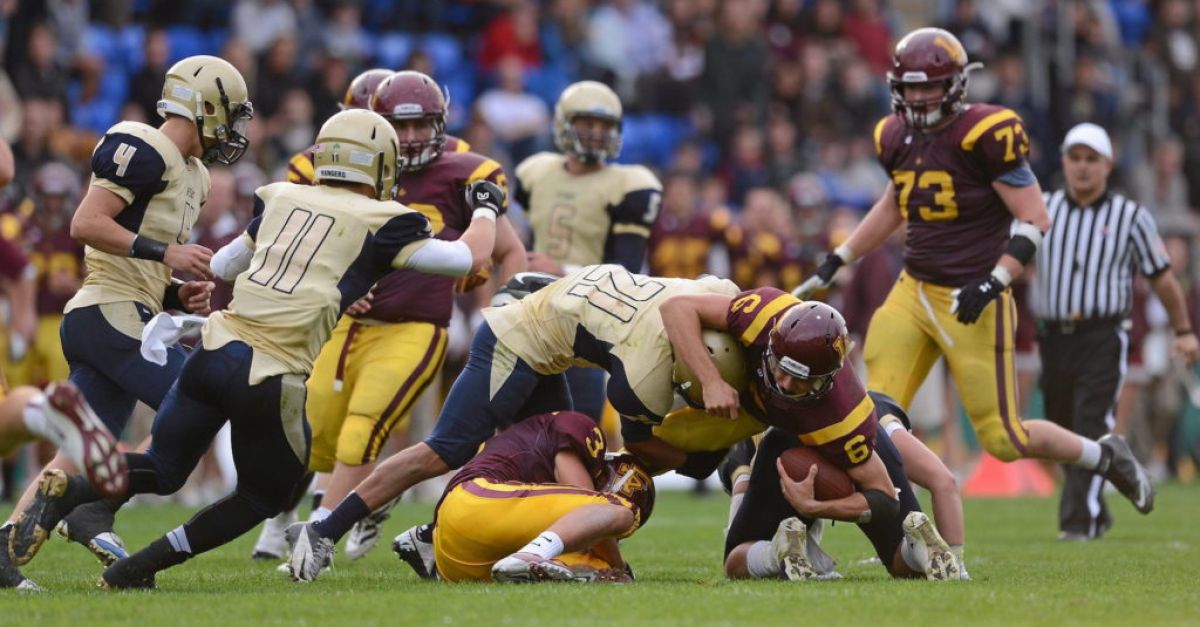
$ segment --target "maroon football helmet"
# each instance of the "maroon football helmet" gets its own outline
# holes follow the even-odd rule
[[[391,70],[377,68],[364,71],[352,80],[346,91],[341,105],[341,109],[366,109],[370,107],[370,100],[379,84],[394,74]]]
[[[81,183],[79,175],[64,163],[51,161],[39,167],[33,174],[31,194],[34,203],[36,220],[41,227],[49,231],[56,231],[68,222],[80,197]]]
[[[898,42],[893,55],[892,67],[887,76],[890,86],[893,110],[912,127],[927,128],[955,115],[961,111],[966,93],[969,72],[976,64],[968,64],[967,54],[964,47],[954,35],[943,29],[926,27],[914,30]],[[940,83],[945,86],[944,94],[939,98],[908,100],[904,94],[904,85]]]
[[[836,309],[822,302],[806,301],[792,307],[776,324],[768,336],[768,346],[764,352],[760,381],[769,392],[790,400],[815,400],[830,391],[836,373],[843,365],[848,348],[848,332],[844,318]],[[774,374],[776,368],[792,378],[814,382],[809,390],[800,394],[789,393],[779,385]]]
[[[401,120],[421,119],[428,121],[434,131],[428,140],[406,141],[402,138],[399,147],[399,168],[404,171],[418,170],[437,158],[441,153],[446,141],[445,129],[448,98],[441,88],[431,77],[416,71],[402,71],[394,74],[379,85],[371,100],[371,109],[394,123]]]
[[[638,527],[642,526],[649,519],[654,507],[656,492],[653,478],[639,460],[629,453],[608,453],[605,457],[605,463],[608,469],[607,476],[601,491],[617,494],[632,503],[639,510]]]

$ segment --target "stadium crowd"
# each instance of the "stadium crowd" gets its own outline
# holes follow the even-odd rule
[[[194,54],[218,54],[245,75],[254,107],[248,155],[231,168],[212,168],[212,190],[193,237],[214,251],[240,233],[250,214],[255,188],[284,178],[289,157],[310,145],[323,121],[336,112],[349,80],[367,68],[419,69],[447,86],[450,99],[449,131],[508,170],[539,150],[553,150],[550,115],[561,90],[574,81],[591,78],[613,86],[626,106],[620,162],[651,166],[663,181],[663,210],[649,246],[650,274],[689,277],[710,273],[731,278],[742,288],[771,285],[791,290],[847,235],[889,182],[873,151],[871,128],[891,108],[885,74],[896,37],[919,24],[937,24],[955,33],[983,68],[973,73],[968,100],[1009,106],[1023,117],[1032,139],[1031,167],[1046,188],[1060,180],[1058,146],[1068,127],[1087,120],[1107,128],[1117,144],[1115,183],[1153,210],[1196,314],[1200,278],[1194,256],[1200,193],[1200,2],[1169,0],[1046,1],[1032,14],[1025,2],[873,0],[505,0],[462,2],[438,0],[259,0],[176,2],[157,0],[52,0],[36,3],[0,2],[0,134],[13,146],[18,174],[0,197],[0,232],[32,250],[33,232],[62,228],[82,195],[90,152],[105,129],[120,119],[156,123],[162,75],[175,61]],[[1171,333],[1161,307],[1143,285],[1134,312],[1133,368],[1122,400],[1118,430],[1133,434],[1140,455],[1166,477],[1177,473],[1180,453],[1200,456],[1200,434],[1184,425],[1195,375],[1177,372],[1162,356]],[[39,297],[53,332],[9,328],[25,341],[9,341],[4,368],[11,386],[66,378],[36,347],[57,338],[57,313],[82,279],[78,255],[42,257],[40,270],[56,277]],[[893,240],[825,297],[844,312],[858,342],[900,268],[900,241]],[[459,304],[467,320],[483,298],[462,297]],[[1025,350],[1032,353],[1032,319],[1026,318]],[[689,224],[689,238],[664,236]],[[460,363],[468,341],[456,338],[457,349]],[[18,489],[7,472],[6,495]]]

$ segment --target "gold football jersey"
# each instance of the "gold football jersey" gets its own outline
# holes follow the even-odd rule
[[[183,156],[176,145],[157,128],[137,122],[121,122],[110,128],[93,152],[91,185],[105,189],[121,197],[128,205],[114,218],[120,225],[139,235],[171,244],[186,244],[209,189],[209,173],[199,158]],[[81,307],[127,301],[141,302],[156,313],[162,309],[162,297],[171,277],[171,268],[160,262],[110,254],[86,246],[85,259],[88,273],[80,290],[66,305],[65,312]]]
[[[582,175],[572,175],[566,171],[566,156],[556,153],[544,152],[533,155],[518,165],[515,171],[521,189],[528,197],[527,210],[533,233],[533,250],[546,255],[558,263],[578,266],[605,263],[605,247],[609,234],[631,233],[647,237],[659,211],[661,184],[650,170],[640,165],[611,164],[596,172]],[[647,199],[636,200],[639,193],[652,195]]]
[[[247,269],[236,278],[233,299],[228,309],[211,315],[202,332],[204,347],[213,349],[239,339],[255,350],[250,382],[255,385],[270,376],[289,373],[309,373],[320,348],[328,338],[341,312],[391,269],[403,266],[410,256],[431,238],[429,222],[422,214],[393,201],[378,201],[338,187],[274,183],[256,190],[264,208],[242,236],[255,253]]]

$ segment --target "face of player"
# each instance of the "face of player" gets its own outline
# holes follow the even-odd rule
[[[823,384],[827,377],[805,378],[796,377],[787,373],[776,360],[772,359],[770,363],[770,373],[779,391],[792,398],[801,398],[810,394]]]
[[[396,132],[401,145],[407,144],[427,142],[432,140],[435,132],[433,125],[428,119],[404,119],[402,120],[395,120],[391,123]]]
[[[902,93],[905,100],[916,113],[932,113],[940,107],[941,99],[946,95],[946,85],[942,82],[906,84],[902,86]]]
[[[577,115],[572,120],[572,126],[583,148],[587,150],[600,150],[605,148],[610,133],[615,127],[615,122],[604,118],[582,115]]]
[[[1106,185],[1108,176],[1111,170],[1111,162],[1094,150],[1086,146],[1077,145],[1069,148],[1062,158],[1062,163],[1068,190],[1074,199],[1089,198],[1102,192]]]

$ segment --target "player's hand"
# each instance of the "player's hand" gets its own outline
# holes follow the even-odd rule
[[[478,180],[468,185],[466,189],[466,199],[468,204],[473,210],[485,208],[494,212],[498,218],[506,213],[505,200],[505,193],[499,186],[489,180]]]
[[[355,316],[366,314],[372,308],[374,295],[373,291],[368,291],[364,296],[354,302],[346,309],[344,313]]]
[[[837,272],[845,263],[841,257],[834,253],[829,253],[817,270],[815,274],[792,291],[793,296],[802,299],[809,297],[812,293],[822,289],[827,289],[832,283]]]
[[[776,463],[780,478],[781,489],[786,501],[799,513],[803,515],[815,517],[820,503],[814,497],[814,482],[818,472],[818,468],[816,464],[811,465],[808,475],[800,481],[796,481],[789,476],[783,465],[782,460],[777,458]]]
[[[527,252],[527,270],[531,272],[541,272],[561,276],[565,274],[564,270],[560,264],[542,253],[534,252]]]
[[[1176,336],[1173,343],[1173,351],[1176,356],[1183,359],[1187,365],[1192,366],[1200,357],[1200,342],[1195,333],[1187,333],[1187,334]]]
[[[211,280],[213,274],[209,264],[214,253],[206,247],[194,244],[172,244],[167,246],[163,261],[170,269]]]
[[[1005,287],[998,279],[990,275],[986,278],[973,281],[961,288],[951,292],[952,301],[950,312],[955,315],[959,322],[968,325],[976,322],[986,307],[1002,293]]]
[[[216,284],[210,281],[189,281],[182,284],[179,288],[178,296],[188,312],[193,314],[206,315],[211,312],[210,299]]]
[[[722,379],[718,378],[713,381],[703,385],[702,392],[706,412],[713,415],[733,420],[738,417],[740,409],[740,399],[737,390]]]

